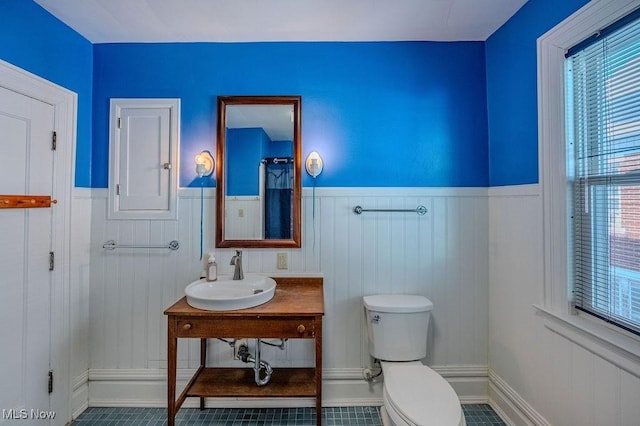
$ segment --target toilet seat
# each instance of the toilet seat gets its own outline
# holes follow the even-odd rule
[[[396,425],[437,426],[462,426],[466,424],[459,398],[448,382],[440,375],[428,367],[419,363],[383,363],[384,383],[383,395],[385,407],[387,414]]]

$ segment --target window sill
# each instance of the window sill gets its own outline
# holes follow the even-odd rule
[[[546,328],[618,367],[640,379],[640,340],[633,337],[629,337],[593,321],[574,315],[558,313],[539,305],[533,305],[544,319],[544,324]]]

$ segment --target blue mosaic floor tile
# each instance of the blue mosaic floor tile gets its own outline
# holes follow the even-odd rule
[[[310,426],[316,424],[315,408],[279,408],[237,409],[225,408],[200,410],[193,408],[182,408],[178,413],[176,420],[177,426],[219,425],[224,426]],[[92,407],[84,411],[77,419],[72,422],[72,426],[110,426],[114,425],[131,426],[159,426],[167,424],[166,409],[162,408],[114,408]],[[351,425],[374,426],[382,426],[378,407],[324,407],[322,425],[331,426]],[[498,415],[486,404],[471,404],[463,406],[467,426],[494,425],[505,425]]]

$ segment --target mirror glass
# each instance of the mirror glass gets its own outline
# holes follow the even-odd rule
[[[301,141],[300,132],[301,98],[297,96],[220,96],[218,100],[218,115],[216,173],[216,247],[300,247],[301,174]]]

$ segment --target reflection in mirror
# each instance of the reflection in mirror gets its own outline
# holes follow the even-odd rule
[[[217,247],[300,247],[300,97],[218,97],[217,204]]]

